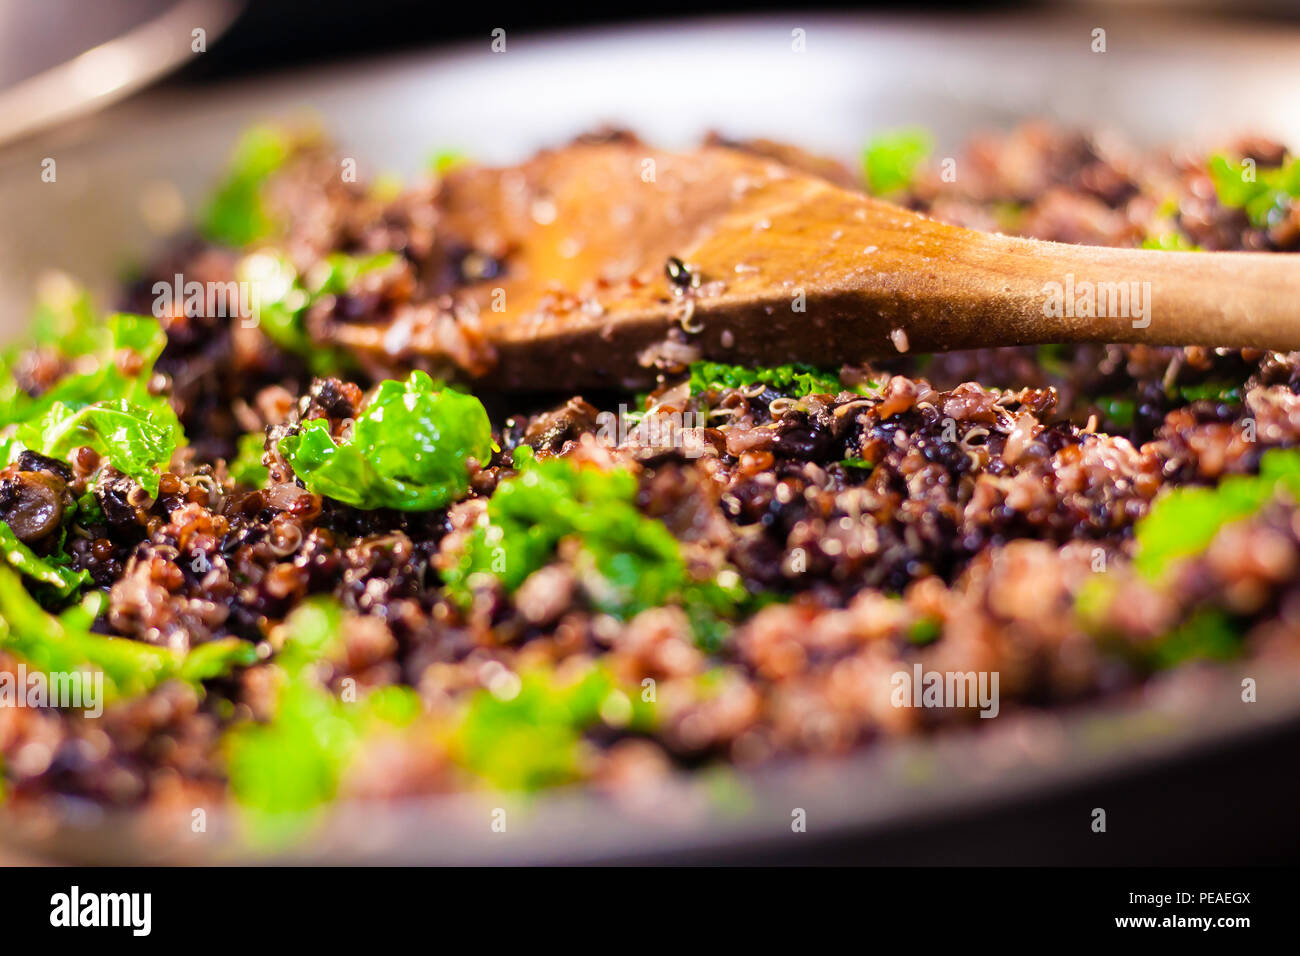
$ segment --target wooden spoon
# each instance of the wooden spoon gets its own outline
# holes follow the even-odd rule
[[[582,143],[541,154],[520,168],[463,170],[447,178],[440,201],[440,232],[505,263],[505,274],[465,288],[497,359],[483,384],[509,389],[645,385],[663,369],[697,357],[734,362],[772,364],[801,361],[832,367],[912,350],[918,352],[1048,343],[1113,342],[1300,350],[1300,256],[1258,253],[1189,253],[1075,246],[987,234],[950,226],[751,154],[715,146],[683,154],[655,151],[633,142]],[[1097,304],[1087,309],[1090,284]]]

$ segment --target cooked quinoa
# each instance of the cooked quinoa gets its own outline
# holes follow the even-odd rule
[[[664,373],[650,394],[493,395],[489,355],[471,320],[450,308],[458,286],[499,276],[509,261],[439,234],[439,211],[455,194],[445,168],[408,190],[344,182],[325,143],[263,128],[247,136],[196,233],[122,292],[124,312],[153,315],[158,281],[228,282],[277,262],[294,298],[263,296],[258,324],[173,305],[151,346],[146,319],[96,338],[105,321],[71,290],[42,307],[53,333],[7,354],[0,520],[29,555],[0,570],[0,672],[52,665],[50,621],[75,636],[74,662],[104,669],[112,697],[102,719],[72,709],[0,707],[1,792],[15,808],[63,796],[123,807],[208,805],[231,797],[250,813],[305,812],[341,796],[383,798],[488,787],[527,789],[584,781],[617,793],[676,770],[847,753],[884,738],[974,720],[977,710],[898,708],[890,700],[897,671],[998,672],[1002,713],[1063,706],[1134,688],[1163,670],[1240,657],[1266,660],[1300,655],[1300,353],[1132,346],[1019,348],[897,357],[868,367],[748,369],[702,362]],[[1300,248],[1300,169],[1281,145],[1256,138],[1225,143],[1217,153],[1140,152],[1108,140],[1030,124],[967,144],[955,183],[924,158],[924,137],[907,133],[872,144],[862,174],[779,143],[712,141],[765,154],[959,225],[1073,243],[1209,250]],[[49,396],[98,364],[114,374],[93,380],[140,419],[141,448],[124,452],[87,411],[53,440]],[[414,328],[444,360],[337,346]],[[1234,193],[1224,171],[1253,158],[1268,195]],[[651,425],[684,422],[691,441],[662,442]]]

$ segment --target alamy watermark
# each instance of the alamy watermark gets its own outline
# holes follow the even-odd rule
[[[161,280],[154,283],[151,290],[154,296],[152,307],[153,315],[160,320],[169,316],[239,318],[248,326],[255,325],[261,302],[259,281],[186,281],[182,274],[176,273],[171,282]]]
[[[104,706],[104,675],[102,671],[42,672],[38,670],[28,671],[25,663],[19,663],[13,671],[0,671],[0,707],[58,708],[68,710],[82,709],[86,717],[97,718],[102,715]]]
[[[83,892],[78,885],[72,885],[67,893],[55,893],[50,900],[50,926],[58,928],[71,928],[86,927],[93,928],[116,927],[130,929],[135,937],[149,936],[151,932],[152,893],[146,892]]]
[[[620,405],[618,412],[603,411],[596,417],[597,429],[595,434],[598,441],[608,447],[618,447],[631,444],[654,451],[672,451],[681,453],[684,458],[697,458],[703,455],[708,444],[704,437],[704,429],[708,424],[707,415],[690,411],[653,411],[641,416],[632,414],[625,405]]]
[[[1042,314],[1049,318],[1128,318],[1132,320],[1132,327],[1140,329],[1149,327],[1151,322],[1151,285],[1150,281],[1106,282],[1077,281],[1073,273],[1066,273],[1064,282],[1048,281],[1041,290],[1045,297]]]
[[[921,663],[916,663],[911,671],[896,671],[891,678],[891,704],[895,707],[942,708],[958,708],[979,707],[981,718],[993,718],[999,714],[999,672],[980,671],[952,672],[924,671]]]

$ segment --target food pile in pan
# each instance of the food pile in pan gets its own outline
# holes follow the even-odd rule
[[[462,160],[444,154],[417,185],[348,182],[325,142],[261,126],[246,133],[192,235],[125,287],[114,312],[99,310],[69,279],[48,283],[28,339],[6,350],[0,381],[0,791],[10,805],[87,801],[120,807],[205,806],[229,798],[249,814],[276,820],[346,798],[386,798],[479,788],[527,790],[581,781],[618,794],[680,769],[758,765],[808,754],[843,754],[892,736],[1123,692],[1170,670],[1239,658],[1294,659],[1300,646],[1300,355],[1207,348],[1051,347],[902,356],[866,368],[739,367],[703,358],[666,374],[649,394],[504,395],[460,372],[483,364],[473,320],[453,308],[457,288],[503,274],[510,262],[443,240],[438,217]],[[736,143],[961,225],[1068,242],[1183,250],[1300,248],[1300,163],[1275,142],[1242,139],[1212,154],[1131,152],[1125,145],[1032,125],[968,143],[952,182],[917,131],[873,140],[859,173],[775,143]],[[898,673],[996,675],[997,701],[921,707],[898,695]],[[439,348],[377,357],[338,345],[341,326],[423,330]],[[80,706],[57,698],[73,673],[85,679]]]

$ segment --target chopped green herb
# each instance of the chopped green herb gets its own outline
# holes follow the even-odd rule
[[[207,642],[192,649],[185,656],[176,674],[182,680],[195,684],[228,676],[236,669],[250,666],[258,661],[257,647],[252,643],[232,636]]]
[[[391,268],[399,261],[398,255],[390,250],[364,256],[354,256],[341,253],[332,253],[315,265],[308,273],[303,284],[312,301],[324,295],[338,295],[345,294],[352,290],[358,280],[364,276]]]
[[[412,689],[397,684],[375,690],[354,704],[346,704],[319,685],[306,679],[288,679],[280,690],[275,718],[267,724],[242,724],[228,732],[225,742],[231,793],[257,832],[268,837],[290,832],[307,821],[307,815],[333,801],[342,778],[365,739],[373,734],[407,725],[419,714],[419,700]]]
[[[263,125],[250,128],[244,132],[236,145],[225,176],[200,216],[200,230],[206,239],[234,247],[242,247],[267,237],[274,231],[274,225],[264,207],[262,190],[268,179],[281,168],[293,153],[295,146],[293,138],[283,129]]]
[[[1219,609],[1207,608],[1197,611],[1152,647],[1149,657],[1152,665],[1160,669],[1171,668],[1193,660],[1230,660],[1239,655],[1241,648],[1241,634],[1231,619]]]
[[[1115,590],[1113,575],[1098,572],[1088,577],[1075,595],[1074,604],[1075,615],[1083,627],[1090,632],[1100,632],[1103,628],[1105,618],[1114,599]]]
[[[91,632],[90,628],[105,600],[101,592],[91,592],[84,601],[54,617],[41,608],[23,586],[20,578],[7,567],[0,566],[0,646],[46,673],[71,673],[92,669],[104,672],[106,696],[111,700],[144,694],[170,677],[198,681],[221,676],[237,666],[249,665],[256,659],[253,644],[233,638],[201,646],[191,653],[194,662],[172,650],[129,639],[110,637]]]
[[[467,153],[454,149],[440,149],[433,152],[429,157],[426,163],[427,169],[441,176],[457,168],[467,165],[470,161]]]
[[[907,639],[910,644],[925,646],[938,640],[942,633],[942,621],[932,616],[924,616],[913,621],[907,631]]]
[[[340,777],[352,755],[357,742],[357,728],[343,707],[324,689],[291,681],[280,691],[275,719],[266,725],[242,725],[229,732],[226,742],[228,771],[233,798],[262,826],[270,827],[293,822],[279,819],[282,815],[297,817],[330,802],[336,794]]]
[[[636,696],[623,693],[604,670],[595,667],[578,680],[564,685],[549,671],[532,671],[521,674],[518,692],[505,700],[484,689],[472,697],[467,713],[456,734],[454,748],[459,761],[496,788],[509,791],[526,791],[576,780],[580,774],[581,732],[605,721],[603,714],[615,717],[620,726],[646,730],[654,721],[649,707]]]
[[[64,376],[35,400],[24,393],[11,397],[15,400],[0,406],[0,425],[6,425],[42,414],[57,401],[80,408],[97,400],[127,398],[148,399],[147,380],[153,365],[166,343],[166,337],[158,323],[151,318],[119,313],[89,328],[73,332],[63,344],[53,346],[64,359],[88,359],[77,364],[76,370]],[[135,374],[127,377],[114,363],[114,354],[120,350],[130,350],[141,358],[141,369]]]
[[[91,487],[87,489],[78,500],[74,518],[84,526],[102,524],[105,520],[102,508]]]
[[[1142,248],[1146,249],[1166,251],[1204,251],[1201,247],[1193,243],[1180,232],[1170,230],[1161,234],[1148,236],[1143,240]]]
[[[1189,402],[1204,400],[1211,400],[1221,403],[1235,404],[1241,401],[1241,392],[1240,387],[1231,383],[1211,381],[1189,385],[1178,386],[1177,390],[1182,399]]]
[[[306,815],[333,800],[341,779],[365,738],[374,732],[410,724],[421,711],[418,698],[412,688],[396,685],[375,690],[354,704],[345,704],[317,681],[312,664],[335,652],[341,639],[342,613],[335,603],[318,599],[299,606],[286,622],[287,638],[277,662],[286,673],[278,694],[275,716],[268,724],[244,723],[229,730],[224,741],[232,794],[257,832],[266,837],[278,836],[306,822]]]
[[[1135,657],[1151,669],[1168,669],[1193,660],[1223,661],[1236,657],[1241,651],[1241,629],[1219,608],[1204,607],[1197,610],[1160,638],[1136,645],[1124,640],[1116,640],[1108,633],[1107,618],[1117,596],[1114,579],[1109,574],[1095,574],[1088,579],[1075,597],[1075,612],[1078,620],[1085,629],[1097,636],[1108,638],[1107,646],[1122,657]]]
[[[1136,402],[1130,399],[1114,397],[1102,397],[1096,402],[1108,421],[1122,428],[1128,428],[1133,425],[1136,415]]]
[[[67,359],[88,355],[110,352],[112,347],[109,331],[94,308],[91,298],[86,290],[67,276],[59,275],[42,289],[29,322],[30,334],[28,341],[11,344],[0,352],[0,427],[22,421],[33,404],[33,399],[19,385],[12,371],[20,358],[33,347],[51,351]],[[0,438],[0,451],[8,446],[6,441]],[[0,465],[9,459],[5,456]]]
[[[388,203],[394,201],[400,196],[403,189],[403,180],[398,174],[391,172],[382,172],[370,183],[369,193],[372,199],[382,203]]]
[[[1012,201],[994,202],[992,209],[998,229],[1004,232],[1017,232],[1023,227],[1026,210],[1025,204]]]
[[[268,468],[262,462],[266,437],[263,433],[251,432],[241,435],[238,441],[236,457],[228,464],[228,472],[236,482],[256,488],[264,486],[269,478]]]
[[[1235,475],[1224,478],[1216,488],[1188,487],[1176,488],[1156,501],[1147,515],[1137,523],[1135,531],[1137,550],[1134,566],[1148,578],[1157,578],[1176,561],[1202,553],[1225,524],[1255,514],[1282,490],[1294,497],[1300,496],[1300,451],[1272,449],[1263,454],[1259,476]]]
[[[842,467],[866,471],[872,471],[876,465],[861,458],[847,458],[840,461]]]
[[[689,581],[681,588],[680,601],[691,623],[692,632],[696,645],[707,653],[716,653],[721,650],[738,617],[753,613],[758,603],[748,595],[738,575],[733,571],[723,571],[715,579],[701,582]]]
[[[703,361],[690,364],[690,391],[693,396],[711,389],[742,388],[762,384],[795,397],[817,394],[836,395],[845,390],[837,375],[826,373],[809,365],[797,363],[773,367],[750,367]]]
[[[277,659],[277,664],[294,676],[321,660],[337,655],[342,645],[342,628],[344,617],[341,607],[332,599],[318,597],[306,601],[297,607],[285,622],[286,640]]]
[[[88,291],[70,277],[61,276],[37,299],[29,325],[31,339],[35,345],[54,348],[67,357],[92,354],[102,350],[108,341],[106,329]]]
[[[518,476],[501,481],[488,504],[488,525],[477,529],[468,542],[459,564],[445,575],[449,590],[462,604],[468,604],[474,577],[482,575],[499,578],[509,594],[515,591],[527,577],[553,560],[561,540],[571,539],[580,545],[575,567],[595,608],[623,619],[674,599],[680,602],[691,619],[697,642],[707,649],[719,646],[747,596],[735,572],[724,572],[711,582],[690,580],[677,541],[663,524],[641,514],[636,507],[636,477],[624,470],[605,471],[559,458],[536,461],[527,445],[514,450]]]
[[[31,579],[49,587],[57,598],[68,598],[91,579],[87,571],[75,571],[66,566],[67,556],[61,553],[47,558],[38,556],[24,543],[16,537],[8,524],[0,520],[0,554],[9,566]]]
[[[1180,199],[1176,193],[1169,193],[1161,202],[1157,207],[1154,214],[1155,219],[1163,221],[1173,220],[1180,213]]]
[[[900,192],[911,186],[917,168],[929,155],[933,147],[932,139],[925,130],[913,128],[884,133],[873,138],[865,149],[863,159],[865,174],[869,190],[873,195],[886,196]]]
[[[396,254],[388,251],[361,257],[338,253],[329,254],[302,278],[286,258],[269,252],[258,252],[244,258],[235,268],[239,280],[251,283],[257,291],[253,298],[258,326],[275,344],[307,360],[314,374],[321,375],[335,374],[352,366],[352,360],[344,350],[312,341],[304,324],[306,313],[320,298],[348,293],[362,277],[391,268],[399,261]]]
[[[1244,209],[1252,225],[1257,228],[1268,229],[1283,221],[1300,195],[1300,157],[1293,157],[1278,167],[1253,169],[1254,175],[1253,181],[1247,178],[1247,169],[1240,162],[1223,155],[1217,154],[1210,157],[1208,168],[1221,204],[1228,207]]]
[[[490,421],[481,403],[471,395],[435,384],[426,372],[414,371],[405,382],[385,380],[376,389],[353,426],[351,436],[339,443],[331,437],[328,422],[320,418],[305,422],[298,433],[281,439],[278,448],[310,491],[362,509],[391,508],[408,511],[426,511],[440,508],[463,496],[469,487],[469,459],[487,465],[493,450]]]
[[[1057,343],[1039,345],[1035,352],[1037,364],[1050,375],[1062,378],[1068,377],[1070,373],[1070,361],[1073,355],[1073,346]]]
[[[660,604],[685,583],[685,568],[676,541],[662,524],[640,514],[635,507],[636,479],[629,471],[577,466],[566,459],[535,460],[526,445],[514,451],[518,476],[500,482],[488,505],[489,525],[472,535],[460,565],[448,574],[448,584],[467,599],[469,578],[479,573],[499,576],[509,593],[517,589],[527,577],[552,560],[561,539],[573,537],[582,543],[578,567],[590,570],[585,582],[597,608],[623,618]]]

